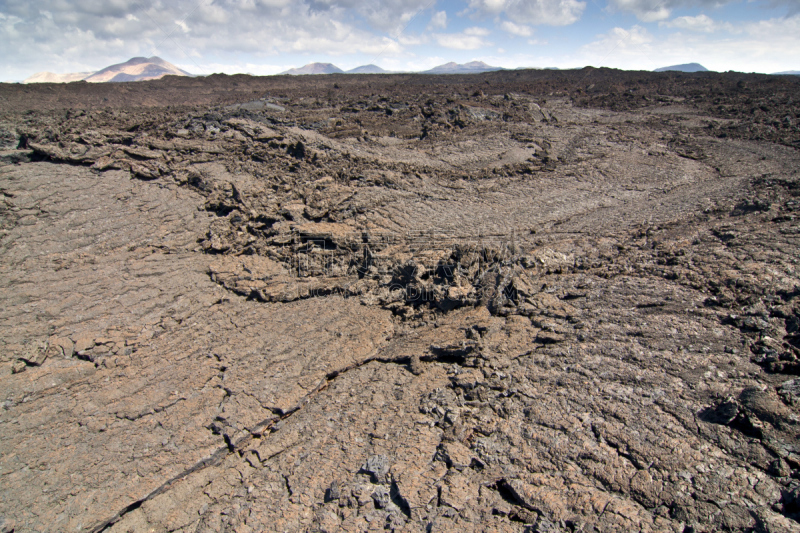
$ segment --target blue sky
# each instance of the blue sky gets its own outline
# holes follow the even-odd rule
[[[0,0],[0,80],[21,80],[40,70],[61,73],[95,70],[137,56],[159,56],[191,72],[201,74],[217,72],[271,74],[312,62],[331,62],[346,70],[370,62],[390,70],[422,70],[450,61],[463,62],[478,60],[500,67],[582,67],[587,65],[648,70],[679,63],[696,62],[717,71],[772,72],[800,69],[800,2],[796,0],[291,0],[73,0]]]

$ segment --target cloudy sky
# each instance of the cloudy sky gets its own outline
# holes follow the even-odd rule
[[[464,62],[478,59],[502,67],[581,67],[587,65],[646,70],[686,62],[697,62],[717,71],[774,72],[800,69],[800,0],[298,0],[0,0],[0,80],[21,80],[40,70],[61,73],[94,70],[138,56],[157,55],[195,74],[230,73],[272,74],[311,62],[331,62],[346,70],[370,62],[390,70],[423,70],[448,61]]]

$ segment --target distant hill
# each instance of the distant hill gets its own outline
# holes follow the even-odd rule
[[[774,75],[800,75],[800,71],[784,71],[782,72],[778,72],[772,74]]]
[[[82,72],[76,73],[58,74],[50,72],[41,72],[34,74],[22,82],[26,84],[33,83],[65,83],[83,80],[95,73],[93,72]]]
[[[86,78],[85,81],[90,82],[120,82],[141,81],[157,79],[167,75],[189,76],[193,75],[158,57],[154,56],[149,58],[139,57],[135,57],[123,63],[112,65],[101,70]]]
[[[654,70],[654,72],[680,71],[681,72],[708,72],[708,69],[707,69],[698,63],[689,63],[687,64],[682,64],[659,68]]]
[[[329,74],[345,73],[340,68],[330,63],[311,63],[299,68],[290,69],[281,73],[281,74],[296,75],[306,75]]]
[[[389,72],[373,64],[363,65],[347,71],[345,72],[352,74],[374,74],[387,73]]]
[[[191,76],[193,75],[160,58],[154,56],[149,58],[135,57],[123,63],[115,64],[95,72],[86,72],[59,74],[48,72],[40,72],[26,79],[22,83],[65,83],[83,80],[89,82],[109,82],[140,81],[158,79],[166,75]]]
[[[422,72],[426,74],[462,74],[475,73],[504,70],[502,67],[494,67],[480,61],[474,61],[463,64],[458,64],[454,62],[450,62],[433,68],[432,69]]]

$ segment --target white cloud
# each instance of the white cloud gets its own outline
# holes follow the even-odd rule
[[[681,0],[609,0],[609,6],[614,8],[620,11],[634,13],[642,22],[652,22],[667,19],[670,15],[672,6]]]
[[[322,26],[322,31],[314,31],[314,28],[296,30],[291,39],[284,40],[278,44],[277,48],[282,51],[309,53],[318,53],[322,51],[327,54],[334,55],[342,55],[350,53],[360,53],[369,55],[384,54],[393,55],[401,51],[402,47],[396,40],[385,37],[381,38],[358,30],[348,25],[335,21],[329,21],[329,27]]]
[[[354,54],[393,56],[403,52],[406,46],[420,45],[423,39],[404,37],[407,44],[372,31],[357,15],[357,9],[378,18],[384,16],[395,25],[402,20],[410,21],[423,5],[421,0],[388,2],[344,0],[320,7],[311,0],[292,2],[286,0],[221,0],[211,3],[206,0],[198,7],[195,0],[177,0],[168,4],[157,0],[116,0],[104,3],[87,1],[40,0],[35,7],[23,0],[3,0],[0,5],[4,17],[0,21],[0,58],[7,77],[24,78],[36,71],[47,70],[61,72],[93,70],[137,56],[159,55],[172,62],[191,62],[189,71],[203,73],[202,57],[211,56],[217,61],[227,55],[237,58],[232,63],[237,65],[243,56],[249,61],[255,58],[291,54],[339,55]],[[348,11],[342,5],[348,1],[359,6]]]
[[[504,31],[513,35],[519,36],[528,37],[532,35],[532,29],[528,26],[524,25],[516,24],[510,21],[504,21],[501,25],[501,27]]]
[[[213,4],[202,4],[195,10],[187,14],[193,20],[200,19],[201,22],[212,27],[218,27],[232,23],[235,25],[241,21],[236,19],[242,15],[237,12],[232,12],[223,8],[221,5]],[[233,13],[235,16],[231,16]]]
[[[620,27],[616,27],[612,29],[607,33],[599,36],[599,39],[587,45],[603,53],[618,49],[622,49],[635,48],[649,43],[653,41],[653,37],[646,29],[639,25],[635,25],[628,30]]]
[[[356,13],[365,19],[372,28],[388,33],[393,36],[397,35],[414,19],[419,16],[434,3],[429,0],[304,0],[295,4],[306,5],[313,11],[328,12],[340,18],[344,18],[348,12]]]
[[[617,27],[597,37],[595,41],[582,47],[578,53],[564,60],[576,65],[610,66],[615,68],[652,70],[659,67],[692,62],[698,62],[709,69],[722,71],[733,70],[745,72],[773,72],[795,69],[794,65],[800,64],[800,14],[790,17],[776,18],[735,25],[725,24],[726,33],[698,31],[678,31],[658,39],[638,25],[627,29]]]
[[[616,27],[605,34],[599,35],[596,40],[581,47],[579,56],[584,65],[609,66],[620,68],[626,68],[628,64],[638,64],[645,63],[652,51],[653,36],[643,27],[636,25],[628,29]],[[654,66],[648,69],[658,68]]]
[[[609,6],[612,10],[632,13],[643,22],[652,22],[666,20],[670,16],[673,9],[681,7],[696,8],[712,8],[740,1],[738,0],[609,0]],[[788,15],[796,14],[800,8],[797,0],[770,0],[765,3],[773,7],[788,7]]]
[[[707,11],[708,15],[670,17],[671,11],[680,6],[707,8],[735,0],[608,0],[609,12],[605,20],[592,21],[603,34],[595,38],[578,36],[569,46],[578,46],[577,52],[565,52],[560,39],[551,38],[549,47],[535,29],[536,25],[562,25],[574,22],[585,12],[586,0],[470,0],[462,2],[464,15],[496,25],[492,32],[479,26],[456,32],[453,19],[461,8],[439,2],[440,9],[432,9],[432,0],[201,0],[152,0],[36,0],[0,0],[0,63],[6,78],[22,79],[37,71],[71,72],[93,70],[137,56],[159,55],[196,73],[236,69],[261,74],[284,70],[288,63],[300,64],[313,61],[378,62],[392,69],[407,70],[419,64],[421,69],[459,58],[458,50],[490,50],[502,59],[491,64],[507,64],[520,52],[519,65],[575,66],[588,64],[651,69],[666,65],[696,61],[709,68],[772,71],[796,69],[800,62],[800,25],[798,16],[732,24],[723,19],[723,11]],[[624,12],[636,14],[641,20],[660,21],[655,37],[639,26],[623,26],[613,19]],[[796,6],[799,0],[759,0],[753,5]],[[445,57],[427,59],[432,47]],[[439,47],[451,49],[446,54]]]
[[[586,2],[575,0],[470,0],[469,7],[479,13],[494,15],[504,14],[510,19],[523,24],[530,24],[560,26],[572,24],[580,18],[586,6]]]
[[[669,21],[665,21],[659,22],[659,26],[681,29],[692,31],[711,33],[720,30],[734,31],[733,25],[727,23],[718,23],[706,15],[702,14],[694,17],[690,16],[678,17]]]
[[[479,36],[486,36],[491,32],[487,29],[482,27],[471,27],[464,30],[464,34],[468,35]]]
[[[242,4],[243,3],[250,4],[255,8],[256,4],[266,7],[277,8],[282,8],[291,5],[292,0],[258,0],[256,3],[252,0],[243,0]]]
[[[428,70],[436,66],[446,63],[449,59],[438,56],[432,56],[418,57],[413,55],[409,58],[403,59],[396,58],[387,60],[384,62],[386,70],[397,71],[421,71]]]
[[[413,35],[403,34],[398,37],[397,41],[404,47],[412,46],[416,46],[430,42],[429,36],[425,35]]]
[[[484,39],[490,32],[484,28],[478,27],[466,28],[463,32],[458,33],[442,34],[436,34],[435,39],[440,46],[447,48],[461,50],[473,50],[491,46],[491,43]]]
[[[433,28],[444,29],[447,27],[447,13],[444,11],[440,11],[435,13],[430,19],[429,28]]]

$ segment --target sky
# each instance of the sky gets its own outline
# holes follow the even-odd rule
[[[394,71],[418,71],[451,61],[461,63],[476,60],[505,68],[534,67],[580,68],[587,65],[646,71],[680,63],[699,62],[710,70],[772,73],[800,69],[800,0],[293,0],[0,0],[0,80],[21,80],[41,70],[59,73],[94,71],[132,57],[156,55],[192,73],[202,75],[219,72],[268,75],[313,62],[331,62],[345,70],[369,63]]]

